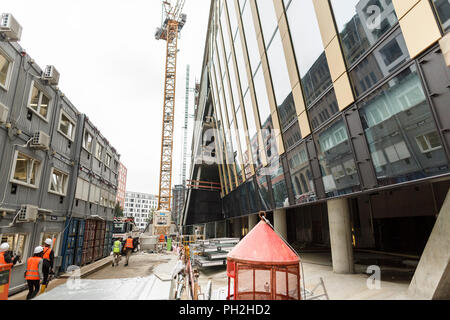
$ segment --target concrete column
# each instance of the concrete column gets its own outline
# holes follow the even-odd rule
[[[259,219],[258,215],[255,214],[253,215],[248,216],[248,222],[249,228],[249,232],[259,223]]]
[[[350,213],[347,199],[338,199],[327,201],[329,222],[330,238],[332,255],[333,271],[339,274],[350,274],[354,272],[354,265],[353,254],[352,239],[350,217]]]
[[[409,287],[409,293],[416,296],[426,299],[450,299],[450,189],[431,234]]]
[[[273,215],[274,219],[274,226],[275,230],[280,236],[286,240],[287,240],[287,229],[286,214],[286,210],[284,209],[278,209],[274,211]]]

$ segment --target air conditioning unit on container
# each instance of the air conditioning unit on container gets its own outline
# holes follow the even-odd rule
[[[41,131],[39,131],[34,134],[30,143],[30,146],[31,148],[48,150],[50,145],[50,138],[48,135]]]
[[[37,206],[27,205],[22,205],[18,215],[17,220],[19,222],[34,222],[37,220],[38,214],[38,208]]]
[[[4,105],[1,102],[0,105],[0,124],[2,123],[6,123],[9,109]]]
[[[60,76],[59,72],[58,72],[54,66],[48,65],[45,69],[42,76],[43,80],[44,80],[48,81],[50,85],[58,85]]]
[[[0,25],[0,32],[1,32],[7,37],[9,41],[20,41],[22,32],[22,28],[20,25],[11,14],[7,13],[3,13],[1,16]]]

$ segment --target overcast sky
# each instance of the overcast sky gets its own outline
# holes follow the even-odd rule
[[[165,60],[165,42],[154,40],[155,29],[161,24],[161,0],[1,0],[1,11],[12,13],[23,27],[21,45],[42,69],[47,65],[54,65],[61,75],[59,87],[80,112],[87,114],[94,124],[118,151],[124,164],[128,169],[127,190],[158,194],[161,144],[161,130]],[[182,32],[179,44],[174,159],[173,179],[176,184],[180,182],[182,147],[182,129],[184,118],[186,65],[191,64],[191,88],[195,79],[200,79],[210,4],[210,0],[187,0],[184,12],[188,15],[188,21]],[[188,134],[189,152],[192,134]],[[193,114],[193,95],[190,107]]]

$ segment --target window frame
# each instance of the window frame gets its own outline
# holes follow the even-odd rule
[[[14,266],[18,267],[17,266],[25,265],[27,260],[29,256],[28,253],[30,245],[30,237],[28,237],[32,234],[23,232],[19,232],[17,233],[0,233],[0,242],[3,236],[8,236],[15,235],[13,236],[20,235],[18,236],[23,235],[25,236],[25,239],[23,251],[21,257],[21,262],[19,262]],[[13,252],[15,252],[15,248],[11,248]]]
[[[76,129],[77,122],[72,119],[66,111],[63,110],[65,109],[61,109],[59,118],[58,127],[58,132],[71,141],[74,142],[74,140]],[[73,125],[73,129],[72,136],[69,136],[62,131],[61,128],[61,123],[63,114],[72,124]]]
[[[38,189],[40,184],[42,169],[42,160],[38,159],[37,159],[17,150],[14,155],[13,162],[13,166],[11,172],[10,179],[10,183],[12,183],[24,186],[30,188],[34,189]],[[36,174],[36,181],[35,185],[29,183],[30,179],[28,175],[29,173],[27,172],[27,182],[25,182],[18,180],[14,179],[14,175],[17,167],[17,161],[19,154],[36,161],[39,163],[38,168]]]
[[[67,190],[69,179],[69,175],[68,173],[54,167],[51,168],[49,183],[48,192],[59,196],[67,196]],[[63,193],[60,193],[56,191],[51,190],[52,182],[52,176],[55,172],[55,171],[61,174],[66,176],[66,178],[65,183],[63,179]]]
[[[439,134],[437,131],[432,131],[416,136],[415,139],[416,143],[418,146],[422,154],[426,154],[439,150],[443,148],[442,143],[440,146],[436,147],[432,147],[432,146],[428,137],[428,135],[435,133],[437,134],[440,139]],[[422,146],[422,145],[418,139],[422,137],[424,140],[429,148],[430,149],[424,150]]]
[[[30,88],[29,96],[27,106],[27,108],[37,115],[37,116],[43,120],[48,123],[49,121],[49,116],[51,113],[51,109],[52,99],[46,90],[44,90],[44,86],[39,83],[39,82],[32,80]],[[39,90],[40,94],[39,95],[38,110],[33,109],[31,106],[31,102],[33,90],[35,87]],[[49,100],[47,111],[47,116],[45,117],[40,114],[41,104],[43,95],[45,95]]]
[[[0,84],[0,88],[1,88],[6,91],[8,91],[11,83],[12,73],[12,72],[14,69],[15,60],[8,55],[1,47],[0,49],[0,55],[2,55],[9,63],[6,79],[5,85],[4,86],[1,82]]]
[[[105,146],[97,140],[96,143],[95,152],[94,157],[101,162],[103,162],[103,159],[101,159],[105,150]],[[102,151],[100,157],[100,159],[97,154],[98,154],[98,149],[100,145],[102,149]]]
[[[94,153],[93,152],[94,139],[94,135],[93,134],[89,129],[85,128],[83,132],[82,148],[88,152],[90,154]],[[91,145],[91,150],[88,150],[85,145],[85,136],[87,132],[92,138]]]
[[[107,151],[106,150],[106,154],[105,157],[104,162],[106,166],[107,167],[111,169],[112,169],[111,166],[113,159],[113,158],[112,154]],[[108,155],[109,157],[109,163],[107,163]]]
[[[40,237],[40,244],[43,244],[44,238],[44,234],[52,234],[53,236],[57,235],[56,238],[56,246],[52,248],[53,251],[55,256],[58,256],[59,249],[61,244],[60,242],[61,238],[61,232],[41,232]]]

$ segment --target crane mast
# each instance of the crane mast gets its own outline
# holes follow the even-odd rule
[[[164,90],[164,100],[163,111],[161,149],[160,172],[158,206],[153,219],[153,230],[154,234],[164,234],[168,235],[170,233],[171,217],[172,183],[173,145],[176,87],[177,56],[178,50],[178,43],[179,33],[183,27],[186,21],[186,15],[181,13],[185,0],[179,0],[175,1],[163,1],[163,13],[162,26],[157,29],[155,36],[156,40],[163,40],[167,41],[166,52],[165,81]]]

